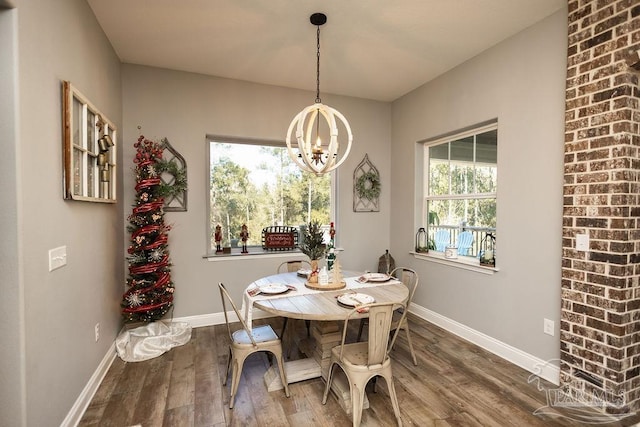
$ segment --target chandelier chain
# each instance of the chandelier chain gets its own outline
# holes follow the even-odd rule
[[[320,25],[318,25],[317,28],[317,65],[316,69],[317,77],[316,98],[315,102],[317,103],[321,103],[320,92]]]

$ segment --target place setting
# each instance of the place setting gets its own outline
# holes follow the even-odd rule
[[[375,298],[372,296],[364,293],[352,292],[347,292],[336,295],[336,299],[338,304],[346,308],[356,308],[363,305],[370,304],[375,302]],[[365,307],[361,312],[365,312],[368,308]]]
[[[376,283],[389,281],[392,277],[390,275],[382,273],[365,273],[357,278],[356,281],[360,283],[364,283],[369,282]]]
[[[293,285],[278,283],[270,283],[263,285],[257,286],[247,290],[247,294],[252,297],[256,296],[260,294],[269,295],[277,295],[286,293],[290,291],[295,291],[298,289]]]

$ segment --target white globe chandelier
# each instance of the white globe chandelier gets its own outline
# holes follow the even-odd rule
[[[286,140],[289,156],[302,170],[313,173],[319,176],[329,172],[340,166],[348,156],[351,148],[353,137],[350,127],[345,117],[335,109],[323,104],[320,97],[320,26],[326,23],[328,17],[321,13],[315,13],[310,16],[310,22],[317,27],[317,66],[316,70],[317,80],[315,104],[308,106],[295,116],[288,129]],[[338,128],[339,120],[347,130],[347,146],[343,154],[339,153]],[[320,136],[321,130],[321,116],[326,122],[326,126],[322,125],[323,130],[328,128],[328,138],[323,142]],[[294,138],[297,143],[293,142]]]

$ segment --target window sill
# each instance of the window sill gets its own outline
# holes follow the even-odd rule
[[[262,259],[267,258],[283,258],[302,257],[306,257],[300,250],[280,251],[262,251],[261,249],[249,248],[249,253],[240,253],[240,249],[234,249],[237,250],[229,254],[215,254],[202,256],[210,262],[227,261],[235,261],[260,258]]]
[[[419,253],[415,252],[410,252],[416,259],[423,260],[453,267],[467,270],[489,275],[493,275],[500,270],[496,267],[480,266],[476,258],[461,256],[455,259],[446,259],[442,253],[438,252]]]

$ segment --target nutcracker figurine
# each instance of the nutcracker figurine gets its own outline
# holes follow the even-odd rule
[[[222,230],[220,225],[218,223],[215,228],[215,233],[214,237],[216,244],[216,253],[221,253],[222,251],[221,243],[222,239]]]
[[[336,231],[334,227],[334,223],[332,221],[330,224],[330,228],[329,232],[330,236],[330,240],[327,249],[327,268],[330,272],[332,269],[336,258],[335,247],[335,237]]]
[[[248,229],[246,224],[242,224],[241,231],[240,235],[242,243],[242,248],[241,253],[248,253],[247,246],[247,242],[249,235]]]

